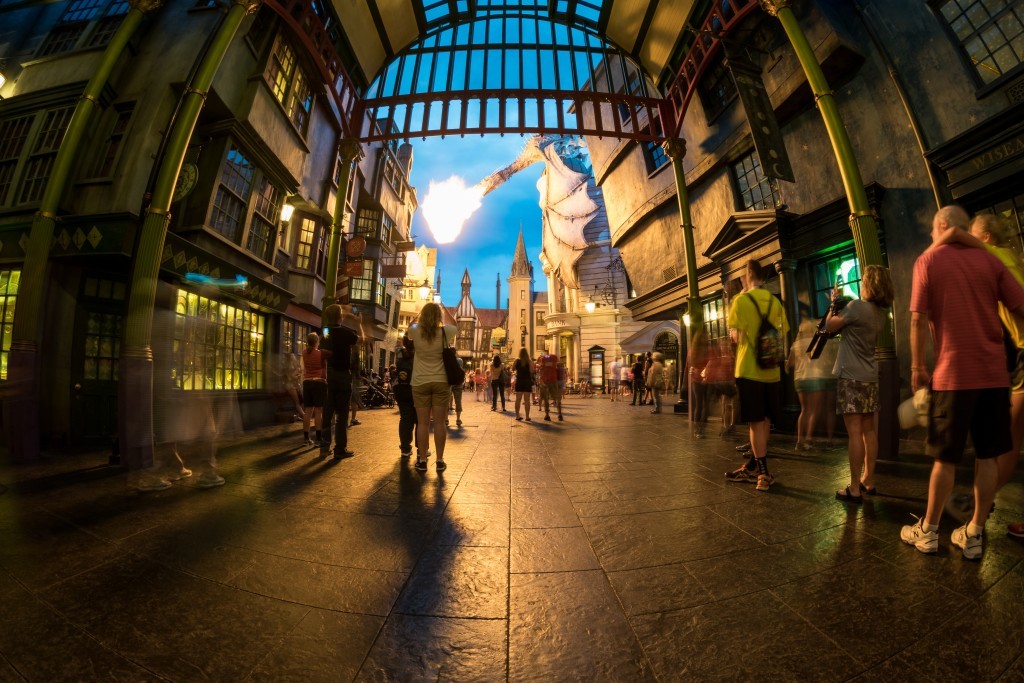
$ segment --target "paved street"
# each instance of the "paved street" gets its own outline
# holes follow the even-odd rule
[[[1019,482],[1004,490],[989,526],[986,556],[980,564],[964,561],[948,542],[953,523],[944,519],[939,556],[927,557],[898,541],[898,528],[923,510],[927,470],[923,464],[880,464],[879,496],[860,507],[842,505],[831,497],[846,475],[845,451],[795,456],[786,437],[773,442],[775,486],[765,494],[721,476],[739,463],[732,440],[691,441],[685,418],[598,399],[569,401],[564,423],[519,423],[467,395],[465,426],[450,433],[446,472],[421,475],[398,457],[397,411],[368,410],[349,438],[357,457],[337,463],[319,460],[299,443],[298,425],[263,430],[221,451],[226,487],[201,491],[188,479],[163,492],[140,494],[127,490],[125,473],[105,465],[105,455],[64,456],[39,466],[0,469],[0,602],[0,680],[546,681],[729,680],[1024,680],[1024,548],[1004,535],[1005,523],[1024,518],[1024,498]]]

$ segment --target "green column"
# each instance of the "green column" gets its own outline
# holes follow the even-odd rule
[[[217,71],[244,17],[259,6],[257,0],[233,0],[231,7],[219,24],[212,40],[184,94],[177,116],[168,135],[149,206],[139,235],[132,276],[124,338],[120,361],[119,404],[119,435],[123,462],[131,469],[140,469],[152,465],[153,446],[152,423],[153,374],[151,344],[152,326],[161,256],[169,220],[169,210],[174,190],[191,136]]]
[[[12,331],[12,346],[9,361],[10,384],[15,390],[5,402],[5,431],[11,456],[17,460],[31,460],[39,455],[39,374],[38,347],[43,317],[43,305],[46,295],[48,261],[60,203],[63,196],[84,136],[91,126],[99,98],[128,43],[146,14],[161,7],[164,0],[130,0],[130,8],[109,43],[76,106],[59,149],[38,210],[32,222],[30,240],[21,274],[18,305]]]
[[[703,312],[700,303],[699,284],[697,272],[695,247],[689,197],[683,166],[683,159],[686,153],[686,141],[681,138],[670,138],[665,141],[662,146],[666,154],[672,161],[680,215],[681,228],[683,234],[688,286],[687,305],[691,323],[690,328],[697,331],[703,324]]]
[[[351,178],[351,170],[354,161],[361,157],[361,147],[357,139],[351,138],[342,138],[339,143],[339,154],[341,166],[329,243],[325,279],[325,287],[322,305],[322,325],[326,327],[326,308],[335,302],[343,237],[343,223],[346,207],[346,199]]]

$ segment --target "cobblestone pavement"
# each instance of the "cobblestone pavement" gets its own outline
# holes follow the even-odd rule
[[[293,426],[265,429],[221,450],[226,487],[201,491],[187,479],[160,493],[129,492],[123,471],[105,465],[105,455],[63,456],[37,466],[0,468],[0,680],[11,680],[536,681],[751,680],[1024,680],[1024,547],[1004,535],[1005,522],[1024,519],[1024,499],[1019,482],[1004,490],[989,526],[984,561],[966,562],[948,542],[953,523],[944,519],[939,556],[924,556],[898,540],[899,527],[923,510],[927,471],[925,464],[880,464],[878,496],[855,508],[832,499],[847,473],[844,451],[795,456],[783,436],[774,440],[772,466],[777,482],[767,494],[722,478],[738,463],[733,440],[691,440],[686,418],[599,399],[569,401],[564,422],[520,423],[467,395],[465,425],[449,433],[446,473],[419,473],[398,455],[396,411],[370,410],[349,434],[356,457],[339,462],[316,460]]]

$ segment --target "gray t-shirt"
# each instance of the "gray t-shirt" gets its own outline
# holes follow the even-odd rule
[[[884,323],[884,310],[874,304],[860,299],[852,301],[838,314],[845,324],[841,331],[841,339],[834,370],[835,376],[841,379],[848,379],[863,382],[878,382],[878,366],[874,356],[876,341]]]

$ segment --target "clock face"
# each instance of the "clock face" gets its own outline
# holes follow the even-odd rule
[[[198,169],[193,163],[187,163],[182,166],[172,199],[175,202],[179,201],[187,196],[194,188],[198,179]]]

